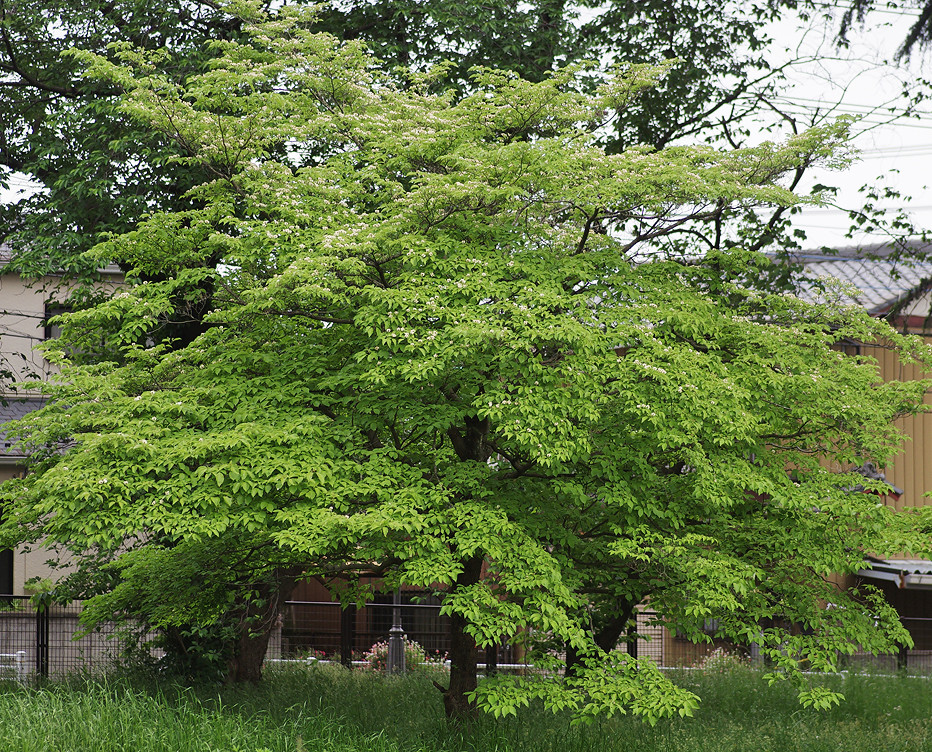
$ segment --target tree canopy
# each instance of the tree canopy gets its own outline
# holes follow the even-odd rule
[[[175,158],[185,153],[182,146],[119,116],[117,86],[84,77],[67,50],[76,48],[113,56],[110,45],[125,42],[164,53],[156,66],[176,83],[206,67],[214,54],[212,42],[237,39],[241,33],[237,14],[219,3],[190,0],[163,2],[107,0],[1,0],[0,5],[0,182],[29,179],[37,191],[0,207],[0,239],[17,250],[12,265],[34,279],[50,271],[89,281],[94,271],[81,254],[111,233],[129,231],[149,211],[185,208],[185,191],[207,178],[194,165],[183,168]],[[354,0],[323,6],[317,22],[322,30],[367,43],[387,71],[397,65],[425,68],[442,60],[453,61],[435,85],[467,91],[472,84],[468,69],[475,64],[514,71],[525,78],[539,81],[558,66],[594,59],[621,64],[659,64],[668,59],[678,59],[674,72],[625,109],[601,135],[611,150],[640,144],[658,147],[687,140],[742,144],[779,116],[788,133],[806,120],[798,114],[783,113],[774,96],[784,71],[765,54],[768,23],[798,4],[776,0],[720,4],[712,14],[700,0],[580,2],[545,0],[523,3]],[[723,249],[736,241],[760,248],[794,246],[800,239],[786,231],[788,210],[779,207],[762,218],[753,213],[710,212],[700,231],[676,239],[695,248]]]
[[[34,463],[31,474],[4,486],[4,541],[52,541],[80,553],[110,552],[141,577],[151,561],[133,550],[206,544],[256,562],[273,591],[302,567],[306,577],[378,572],[387,588],[402,582],[436,591],[452,623],[451,678],[444,698],[450,715],[470,714],[475,702],[501,715],[534,697],[580,716],[631,711],[649,719],[693,710],[697,698],[675,686],[650,663],[613,650],[636,605],[647,598],[668,626],[698,640],[713,617],[719,637],[758,645],[786,674],[796,676],[804,703],[826,705],[833,694],[805,686],[799,667],[830,668],[856,645],[877,651],[909,638],[891,609],[870,593],[838,590],[827,576],[859,569],[863,556],[916,548],[916,519],[895,515],[862,489],[883,490],[851,470],[869,460],[881,465],[898,444],[893,418],[919,409],[925,383],[880,383],[874,363],[838,352],[840,341],[884,338],[905,359],[930,357],[923,347],[852,308],[743,287],[748,267],[770,263],[751,252],[712,253],[703,258],[658,253],[654,240],[688,228],[722,206],[791,205],[800,200],[779,183],[783,175],[813,162],[844,163],[845,123],[808,131],[781,143],[723,152],[704,147],[605,149],[606,118],[631,106],[665,74],[664,67],[630,66],[605,77],[591,94],[579,82],[597,72],[573,65],[531,82],[507,72],[476,68],[466,96],[435,91],[446,68],[386,75],[360,44],[312,31],[304,14],[289,10],[269,21],[253,10],[239,40],[215,44],[211,66],[181,83],[158,73],[159,54],[122,44],[112,58],[77,52],[88,81],[123,90],[122,117],[176,145],[180,170],[205,178],[187,194],[188,208],[157,212],[92,251],[91,263],[119,258],[133,283],[109,301],[62,317],[63,339],[47,347],[63,368],[48,405],[21,426]],[[561,682],[502,677],[476,686],[476,647],[538,633],[564,642],[570,669]],[[199,330],[180,338],[165,335],[198,310]],[[162,623],[200,616],[180,605]],[[200,619],[217,616],[203,603]]]

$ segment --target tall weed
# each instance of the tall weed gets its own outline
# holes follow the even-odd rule
[[[6,752],[348,752],[708,752],[764,752],[771,751],[830,752],[869,750],[876,752],[932,752],[932,684],[929,679],[856,675],[815,678],[845,693],[848,701],[826,712],[802,709],[788,685],[767,686],[759,672],[741,664],[724,671],[679,671],[673,678],[704,698],[695,718],[662,721],[654,727],[624,716],[586,726],[571,726],[566,717],[553,716],[534,704],[515,718],[499,719],[484,717],[467,729],[453,729],[444,722],[439,694],[427,674],[393,677],[320,665],[276,670],[260,686],[187,688],[135,680],[77,681],[34,689],[13,686],[0,688],[0,748]]]

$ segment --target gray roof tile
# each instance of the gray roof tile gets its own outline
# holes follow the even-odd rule
[[[914,243],[907,253],[915,254],[912,258],[908,256],[891,259],[885,258],[895,250],[888,245],[879,244],[870,246],[841,248],[833,252],[813,251],[797,253],[793,259],[804,265],[806,276],[812,279],[834,279],[856,288],[856,292],[830,296],[844,303],[860,305],[873,314],[884,314],[898,302],[918,289],[926,289],[932,286],[932,257],[925,258],[932,251],[932,247]],[[829,296],[817,283],[805,282],[800,285],[799,294],[804,299],[821,303]]]
[[[4,424],[24,417],[33,411],[38,409],[44,405],[46,400],[42,398],[30,397],[12,397],[0,400],[0,458],[24,458],[25,454],[19,449],[15,447],[2,428]]]

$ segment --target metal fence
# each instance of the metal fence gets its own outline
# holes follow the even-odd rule
[[[391,625],[393,604],[387,595],[384,600],[367,603],[363,608],[350,607],[342,610],[339,603],[314,601],[287,601],[282,623],[281,642],[283,659],[310,655],[345,662],[360,658],[375,643],[387,640]],[[420,602],[407,602],[400,605],[402,627],[408,639],[418,643],[429,655],[445,655],[449,649],[449,619],[440,614],[440,603],[435,598]],[[662,665],[664,656],[663,626],[655,622],[656,613],[649,611],[639,611],[637,617],[637,630],[629,635],[630,641],[621,647],[642,657],[649,657]],[[502,664],[516,664],[523,662],[523,651],[518,647],[505,643],[485,652],[484,660]]]
[[[857,653],[843,660],[843,664],[846,668],[857,669],[865,668],[891,672],[901,670],[922,674],[932,674],[932,617],[905,617],[900,620],[912,636],[914,647],[910,649],[901,649],[898,653],[886,655],[873,655],[865,653]]]
[[[0,596],[0,681],[38,677],[60,677],[76,672],[99,671],[111,668],[121,659],[123,646],[112,625],[83,635],[79,619],[81,605],[77,603],[68,606],[54,605],[46,610],[37,610],[26,596]],[[268,658],[274,660],[301,658],[311,656],[344,662],[359,659],[376,643],[387,640],[392,621],[391,595],[358,608],[342,608],[336,602],[287,601],[280,626],[270,638]],[[915,649],[886,656],[856,655],[845,658],[844,667],[854,669],[869,667],[886,671],[907,670],[914,673],[932,673],[932,618],[906,618],[902,621],[913,637]],[[416,642],[432,656],[443,655],[449,650],[449,625],[437,602],[408,602],[400,604],[401,623],[408,639]],[[637,614],[637,632],[619,646],[642,658],[647,657],[662,666],[690,663],[658,622],[654,612],[645,610]],[[507,644],[480,654],[480,663],[523,664],[524,656],[520,649]]]
[[[393,603],[386,599],[367,603],[362,609],[351,606],[343,609],[339,603],[315,601],[290,601],[286,603],[282,621],[281,646],[283,658],[311,655],[332,659],[357,659],[374,644],[387,639],[392,622]],[[449,650],[448,618],[440,615],[440,606],[437,602],[409,603],[399,604],[402,627],[408,639],[416,642],[430,654],[444,654]]]
[[[32,676],[53,677],[114,664],[120,652],[119,642],[113,638],[115,631],[111,626],[82,636],[79,621],[81,605],[54,605],[46,609],[36,609],[27,596],[0,596],[0,678]]]
[[[77,672],[92,672],[112,668],[122,657],[123,646],[113,625],[84,634],[79,619],[82,604],[54,605],[45,610],[36,609],[28,596],[0,596],[0,681],[15,677],[58,677]],[[312,656],[346,662],[361,658],[375,643],[387,640],[392,621],[391,595],[358,607],[341,608],[340,603],[292,601],[286,603],[280,628],[275,630],[269,642],[268,658],[275,660]],[[449,651],[449,619],[441,615],[439,601],[429,602],[406,602],[399,605],[402,626],[408,639],[417,642],[430,656],[443,656]],[[651,623],[654,613],[643,610],[638,616],[638,631],[633,652],[663,664],[663,629]],[[480,653],[480,662],[502,665],[523,663],[523,651],[508,643]]]

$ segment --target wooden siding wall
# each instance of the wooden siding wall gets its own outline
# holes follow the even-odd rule
[[[896,425],[907,438],[900,451],[884,469],[887,481],[905,491],[898,499],[887,497],[887,503],[899,510],[932,504],[932,500],[925,495],[932,491],[932,412],[900,419]],[[886,381],[919,379],[932,377],[932,373],[924,372],[914,365],[902,365],[898,360],[895,353],[881,345],[860,345],[861,354],[875,359],[879,365],[881,377]],[[932,397],[927,393],[925,399],[926,404],[932,404]]]

